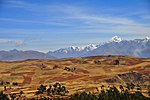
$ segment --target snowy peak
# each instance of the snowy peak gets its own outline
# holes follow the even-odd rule
[[[117,36],[113,36],[112,39],[113,42],[121,42],[122,40],[122,38]]]
[[[148,43],[146,42],[150,41],[150,38],[149,37],[145,37],[143,40],[144,43]]]
[[[83,49],[81,47],[77,47],[71,46],[71,47],[59,49],[60,50],[53,51],[55,52],[62,53],[60,52],[65,53],[77,51],[81,51]]]
[[[72,47],[66,48],[66,49],[74,51],[81,51],[83,49],[80,47],[70,46]]]
[[[101,55],[123,55],[136,56],[138,55],[140,57],[147,57],[147,56],[149,57],[150,56],[146,55],[147,53],[143,56],[143,54],[149,50],[148,48],[150,48],[150,38],[148,37],[141,39],[124,40],[120,37],[119,36],[116,36],[112,37],[111,41],[101,44],[97,45],[90,44],[86,46],[80,47],[73,46],[66,48],[59,49],[55,51],[50,51],[47,53],[58,58],[62,58],[75,57],[92,56]]]
[[[93,44],[91,44],[87,45],[85,48],[84,46],[84,50],[88,51],[93,50],[97,48],[97,46]]]
[[[129,41],[134,41],[140,43],[145,43],[149,41],[150,41],[150,38],[148,37],[146,37],[142,39],[137,39],[131,40]]]
[[[72,46],[67,48],[63,48],[55,51],[53,52],[57,52],[62,53],[60,52],[64,53],[75,52],[88,51],[93,50],[97,48],[97,46],[92,44],[90,44],[84,47],[78,47]]]
[[[51,52],[53,51],[49,51],[48,54],[49,54],[56,57],[61,58],[74,57],[78,57],[84,54],[97,48],[98,46],[91,44],[88,45],[83,47],[77,47],[73,46],[66,48],[59,49],[55,51]]]
[[[149,37],[145,37],[145,40],[148,41],[150,40],[150,38]]]

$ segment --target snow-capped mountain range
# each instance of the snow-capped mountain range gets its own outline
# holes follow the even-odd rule
[[[95,45],[91,44],[87,46],[83,47],[73,47],[73,46],[71,47],[60,49],[57,50],[52,52],[53,51],[50,51],[47,53],[58,58],[62,58],[75,57],[84,57],[89,56],[106,55],[124,55],[140,57],[150,57],[150,38],[148,37],[147,37],[143,39],[126,40],[123,40],[121,37],[117,36],[113,36],[111,40],[103,44]]]
[[[150,58],[150,38],[148,37],[147,37],[143,39],[125,40],[117,36],[113,36],[111,40],[107,42],[102,44],[96,45],[91,44],[83,47],[75,47],[73,46],[66,48],[59,49],[55,51],[49,51],[48,53],[44,53],[36,51],[30,51],[32,50],[24,51],[16,50],[16,49],[8,51],[0,51],[0,60],[12,61],[17,60],[34,59],[57,59],[61,58],[76,57],[85,57],[90,56],[107,55],[123,55],[139,57],[146,58]]]
[[[150,56],[150,39],[147,37],[143,39],[126,40],[122,40],[118,42],[118,39],[117,42],[115,38],[115,41],[112,41],[104,44],[93,50],[88,52],[84,55],[82,56],[90,56],[105,55],[124,55],[131,56],[140,57],[149,58]]]
[[[48,54],[52,55],[58,58],[62,58],[73,57],[79,57],[83,54],[87,54],[86,53],[93,50],[97,48],[98,46],[91,44],[89,45],[88,45],[84,47],[76,47],[72,46],[67,48],[58,49],[58,50],[51,52],[53,51],[49,51]]]

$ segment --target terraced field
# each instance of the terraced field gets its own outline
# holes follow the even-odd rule
[[[71,58],[55,60],[29,60],[21,61],[7,62],[1,61],[0,64],[0,81],[9,82],[11,83],[6,86],[6,90],[5,91],[4,86],[0,85],[0,90],[3,90],[7,94],[18,93],[22,90],[24,93],[23,95],[27,97],[27,98],[36,97],[35,93],[40,84],[43,84],[48,86],[51,84],[55,84],[53,83],[58,82],[66,86],[69,91],[69,95],[78,92],[84,91],[96,93],[100,90],[100,86],[104,85],[105,87],[113,85],[117,86],[122,85],[125,87],[127,83],[134,83],[135,85],[139,84],[142,88],[143,94],[146,95],[147,89],[146,91],[146,86],[150,84],[150,59],[148,58],[139,58],[124,56],[94,56],[96,57],[78,58]],[[12,83],[17,81],[18,85],[13,87]],[[116,64],[117,59],[119,62],[119,64]]]

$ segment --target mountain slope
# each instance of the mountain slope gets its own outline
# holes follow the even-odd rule
[[[150,57],[149,51],[150,49],[150,39],[146,38],[145,39],[141,39],[129,40],[124,40],[117,42],[119,41],[115,42],[117,41],[112,41],[100,46],[97,48],[93,50],[88,52],[84,55],[81,56],[89,56],[104,55],[126,55],[131,56],[142,57],[146,57],[146,58]]]
[[[36,51],[19,51],[15,49],[14,50],[6,51],[0,51],[0,60],[7,61],[23,60],[28,59],[54,59],[56,58],[48,54],[43,53]]]
[[[90,44],[90,45],[83,47],[74,47],[74,46],[66,48],[61,49],[54,51],[55,52],[50,51],[47,53],[58,58],[62,58],[75,57],[79,57],[83,54],[85,54],[90,51],[95,49],[98,47],[96,45]]]
[[[149,58],[150,56],[150,52],[149,54],[150,48],[150,39],[147,37],[144,39],[125,40],[124,40],[121,38],[117,36],[113,36],[111,41],[107,42],[102,45],[101,44],[99,45],[92,45],[92,44],[85,47],[72,47],[74,46],[66,48],[57,50],[55,51],[50,51],[47,53],[58,58],[62,58],[75,57],[85,57],[89,56],[106,55],[124,55],[140,57]]]

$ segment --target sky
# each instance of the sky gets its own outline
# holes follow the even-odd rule
[[[0,50],[10,50],[14,49],[23,50],[35,50],[45,52],[52,50],[54,50],[71,46],[84,46],[90,44],[99,44],[110,40],[113,36],[117,35],[125,39],[132,39],[150,37],[150,0],[0,0]]]

